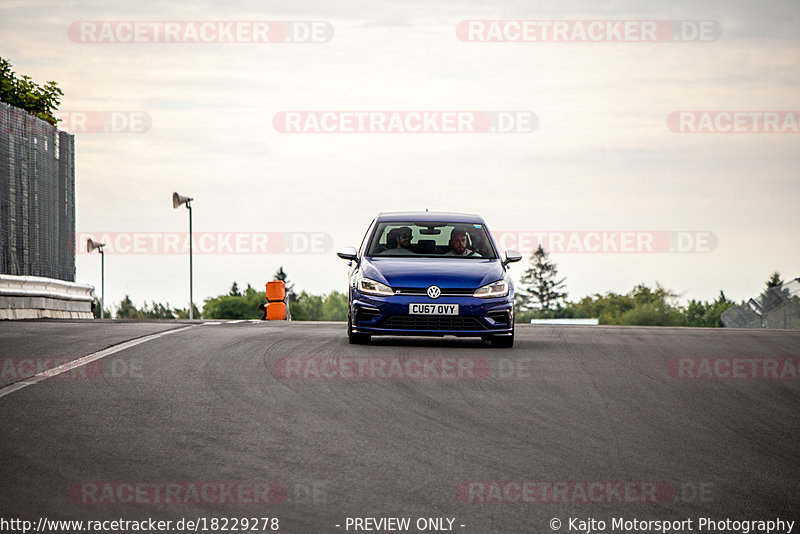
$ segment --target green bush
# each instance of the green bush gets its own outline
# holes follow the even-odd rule
[[[626,294],[622,295],[611,292],[584,297],[576,302],[566,302],[563,306],[547,311],[529,311],[516,314],[516,322],[529,323],[531,319],[564,318],[597,318],[600,324],[615,325],[669,326],[688,326],[719,327],[723,326],[720,319],[721,313],[734,304],[725,298],[724,293],[720,292],[718,299],[710,303],[693,300],[684,308],[676,305],[677,294],[658,285],[654,289],[640,283]]]
[[[208,319],[261,319],[264,313],[258,308],[259,304],[266,303],[265,292],[261,292],[257,291],[248,284],[244,293],[239,293],[235,281],[231,293],[237,294],[228,294],[206,299],[203,306],[203,318]]]
[[[0,57],[0,101],[24,110],[56,127],[59,120],[54,114],[60,103],[60,98],[64,94],[54,81],[50,81],[41,86],[32,81],[30,77],[24,75],[19,78],[15,74],[9,61]]]

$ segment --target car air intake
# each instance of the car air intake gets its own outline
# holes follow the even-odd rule
[[[355,320],[357,323],[370,321],[381,315],[380,311],[376,309],[365,308],[361,308],[356,312],[356,316]]]
[[[509,323],[509,315],[508,311],[503,310],[499,311],[492,311],[486,314],[488,318],[496,322],[496,323],[507,324]]]
[[[414,316],[399,315],[390,317],[384,324],[382,328],[405,330],[447,330],[452,331],[483,330],[487,328],[474,317],[464,316]]]

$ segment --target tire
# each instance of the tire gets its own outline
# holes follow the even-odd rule
[[[501,336],[493,336],[491,340],[491,344],[493,348],[512,348],[514,344],[514,334],[513,329],[511,335]]]
[[[371,337],[369,334],[365,334],[353,333],[352,322],[351,317],[349,312],[348,315],[348,322],[347,326],[348,338],[349,344],[353,344],[366,345],[370,343]]]

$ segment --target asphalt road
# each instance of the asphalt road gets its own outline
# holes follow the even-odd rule
[[[455,533],[552,532],[551,519],[563,522],[557,532],[569,532],[569,518],[604,520],[610,533],[613,517],[644,520],[693,520],[691,531],[698,532],[700,518],[752,520],[800,520],[800,384],[783,358],[800,358],[800,332],[618,327],[520,326],[514,349],[491,349],[488,343],[470,339],[376,338],[370,346],[348,346],[342,323],[126,323],[106,322],[0,322],[0,361],[4,374],[0,387],[25,377],[24,359],[73,358],[152,333],[175,331],[117,352],[87,366],[0,396],[0,518],[85,520],[206,518],[275,517],[282,533],[357,532],[347,518],[411,518],[408,530],[389,530],[386,524],[363,523],[373,531],[436,532],[449,527],[417,530],[417,519],[450,518]],[[779,366],[764,377],[764,358]]]

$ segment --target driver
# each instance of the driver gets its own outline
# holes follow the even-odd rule
[[[467,233],[464,229],[458,228],[454,228],[451,232],[449,241],[450,251],[444,254],[446,256],[458,256],[481,257],[481,254],[467,248]]]

